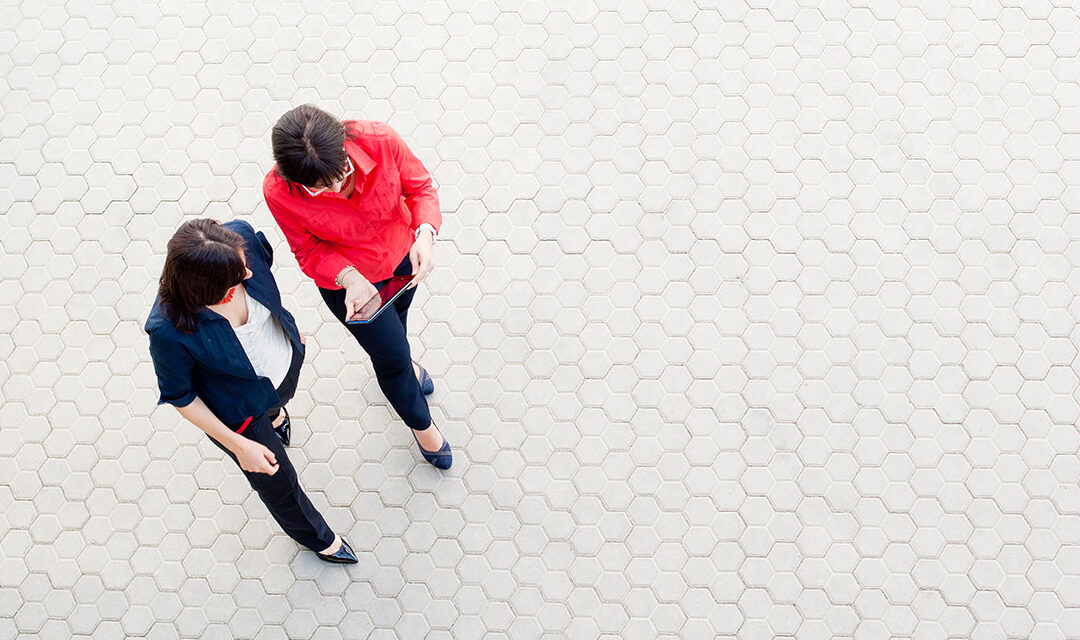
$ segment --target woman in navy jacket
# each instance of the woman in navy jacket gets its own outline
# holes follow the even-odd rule
[[[334,533],[306,496],[282,444],[289,444],[284,405],[293,397],[306,346],[291,314],[282,307],[279,291],[271,272],[272,250],[264,235],[238,219],[223,224],[207,219],[186,221],[171,238],[156,300],[145,325],[160,392],[159,404],[173,404],[183,417],[200,428],[237,463],[270,512],[288,535],[329,563],[357,563],[349,544]],[[274,421],[285,423],[276,430]]]

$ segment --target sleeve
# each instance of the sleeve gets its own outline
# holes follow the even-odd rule
[[[424,223],[431,225],[436,234],[441,226],[442,218],[439,206],[438,196],[429,173],[420,160],[414,154],[397,132],[388,126],[390,132],[389,141],[391,152],[396,161],[403,194],[412,216],[412,228],[415,232]]]
[[[176,342],[151,331],[150,336],[150,352],[157,378],[160,395],[158,404],[171,404],[177,407],[185,407],[197,397],[192,385],[191,375],[194,368],[194,361],[186,348]]]
[[[418,238],[421,230],[428,229],[431,231],[433,240],[438,238],[438,231],[430,223],[424,222],[419,224],[416,228],[414,232],[414,237]]]
[[[284,235],[302,271],[314,280],[317,286],[330,289],[340,288],[335,281],[337,274],[352,263],[335,250],[331,244],[313,235],[299,222],[288,208],[267,195],[266,202],[279,227]]]

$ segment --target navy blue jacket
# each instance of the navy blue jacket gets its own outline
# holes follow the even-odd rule
[[[204,308],[198,313],[196,330],[192,333],[181,333],[161,312],[159,298],[154,304],[144,327],[150,337],[150,350],[160,390],[159,404],[169,403],[179,407],[187,406],[198,396],[221,421],[228,425],[242,423],[248,416],[257,416],[280,404],[278,395],[271,381],[256,374],[229,321],[220,315]],[[282,307],[279,291],[270,269],[273,258],[272,248],[262,232],[256,233],[249,222],[234,220],[222,225],[244,237],[247,264],[253,275],[244,282],[246,293],[265,306],[281,324],[295,349],[303,354],[304,348],[293,316]]]

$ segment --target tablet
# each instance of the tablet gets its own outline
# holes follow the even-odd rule
[[[347,324],[366,324],[371,322],[384,312],[399,297],[407,290],[414,280],[415,274],[395,276],[388,280],[378,293],[366,302],[351,318],[346,321]]]

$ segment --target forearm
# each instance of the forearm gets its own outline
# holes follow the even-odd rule
[[[236,454],[238,446],[247,439],[237,434],[227,427],[207,406],[200,398],[196,397],[191,403],[183,407],[177,407],[178,412],[186,419],[229,450]]]

